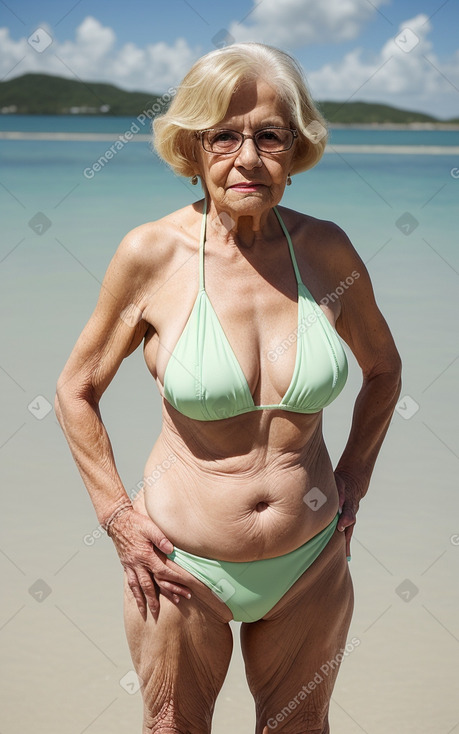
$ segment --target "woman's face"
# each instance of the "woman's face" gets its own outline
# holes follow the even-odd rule
[[[229,212],[237,216],[258,215],[278,204],[282,197],[294,155],[295,144],[287,151],[273,154],[258,151],[252,139],[245,139],[241,148],[233,154],[217,154],[206,152],[198,140],[196,147],[196,154],[201,176],[210,197],[217,210]],[[245,82],[234,95],[225,118],[214,128],[232,130],[251,135],[265,127],[291,127],[291,116],[286,105],[279,97],[277,90],[263,79],[259,79]]]

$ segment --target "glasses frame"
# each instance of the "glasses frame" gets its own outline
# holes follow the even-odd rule
[[[298,135],[298,131],[294,128],[278,126],[268,126],[256,131],[254,135],[247,135],[238,131],[226,128],[211,128],[199,131],[196,132],[196,136],[200,141],[204,151],[213,155],[232,155],[241,149],[246,139],[252,139],[258,152],[269,155],[276,155],[287,151],[291,149]],[[238,147],[230,152],[224,152],[220,153],[205,149],[203,138],[204,134],[209,132],[231,132],[241,136],[241,141]],[[292,141],[288,148],[285,148],[279,151],[265,151],[259,148],[255,138],[255,135],[266,130],[285,130],[292,133]]]

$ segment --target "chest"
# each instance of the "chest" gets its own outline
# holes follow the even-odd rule
[[[243,258],[226,264],[210,254],[206,257],[205,276],[201,282],[204,286],[205,294],[197,289],[195,261],[164,286],[152,312],[155,319],[155,331],[145,347],[145,358],[149,369],[163,387],[166,369],[172,361],[179,359],[183,362],[183,380],[187,371],[192,372],[199,370],[204,359],[217,374],[230,359],[234,362],[242,383],[246,382],[253,397],[261,403],[277,403],[287,391],[294,371],[299,333],[306,326],[300,322],[304,314],[304,299],[300,310],[297,281],[287,252],[284,261],[263,263],[263,267],[255,269]],[[316,299],[325,291],[325,283],[316,278],[312,286],[317,297],[308,291],[309,311],[319,310],[333,326],[337,314],[330,308],[320,308]]]

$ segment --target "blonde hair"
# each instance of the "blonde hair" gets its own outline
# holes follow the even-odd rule
[[[198,173],[194,150],[196,131],[213,127],[224,119],[234,93],[242,83],[251,79],[264,78],[278,90],[279,96],[286,102],[292,117],[291,122],[298,131],[291,175],[311,168],[318,163],[323,154],[327,140],[326,123],[312,100],[300,66],[290,55],[274,47],[252,42],[235,44],[213,51],[200,58],[189,71],[178,88],[167,112],[155,119],[153,124],[155,148],[160,157],[168,163],[177,174],[190,177]]]

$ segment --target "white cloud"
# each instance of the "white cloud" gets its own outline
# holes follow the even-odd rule
[[[373,0],[373,4],[366,0],[328,0],[324,3],[319,0],[265,0],[261,2],[254,0],[255,7],[247,19],[246,23],[232,23],[228,30],[238,42],[247,41],[258,41],[290,48],[294,48],[302,45],[315,43],[348,41],[356,38],[366,23],[376,14],[378,6],[385,4],[387,0]]]
[[[396,33],[383,46],[379,51],[370,55],[361,48],[354,49],[337,63],[324,65],[321,69],[308,73],[308,80],[313,94],[317,99],[360,100],[386,102],[400,107],[430,111],[432,115],[442,114],[442,107],[445,115],[457,113],[458,105],[458,93],[453,87],[459,88],[459,69],[457,58],[446,64],[441,62],[433,51],[432,44],[428,37],[432,27],[426,15],[421,14],[402,23]]]
[[[376,101],[447,117],[458,116],[459,64],[459,51],[448,61],[438,60],[430,40],[431,24],[426,15],[420,14],[403,23],[379,49],[370,50],[357,46],[337,62],[326,64],[318,69],[306,70],[313,96],[318,99]],[[171,44],[160,42],[150,44],[142,48],[131,42],[117,48],[115,33],[112,28],[104,26],[94,17],[88,16],[76,30],[74,39],[61,41],[57,38],[40,54],[23,38],[17,41],[11,38],[7,28],[0,28],[0,78],[9,79],[27,72],[41,72],[90,81],[105,81],[125,88],[160,93],[177,84],[202,52],[199,47],[193,47],[182,37]],[[330,0],[323,4],[316,0],[262,0],[244,25],[230,25],[230,32],[239,40],[255,40],[254,31],[260,34],[259,40],[289,48],[296,44],[306,46],[312,42],[324,44],[350,38],[362,31],[364,24],[383,0],[375,0],[372,6],[368,0]],[[409,29],[405,45],[394,40],[405,28]],[[45,30],[52,35],[52,30],[44,25]],[[407,46],[413,46],[407,54]]]
[[[82,51],[87,50],[91,56],[95,56],[102,57],[108,53],[112,48],[115,42],[116,38],[114,31],[110,28],[104,28],[99,21],[89,15],[76,30],[76,44]]]
[[[184,39],[178,39],[171,45],[161,42],[141,48],[132,43],[127,43],[119,49],[116,48],[116,36],[112,28],[104,27],[95,17],[87,16],[76,30],[75,39],[61,42],[55,37],[52,43],[43,53],[39,53],[23,38],[18,41],[12,39],[7,28],[0,28],[0,77],[5,80],[28,72],[41,72],[72,78],[77,77],[86,81],[104,81],[130,89],[157,92],[165,91],[169,86],[177,84],[200,54],[199,49],[192,49]],[[43,26],[46,31],[52,35],[51,28]]]

